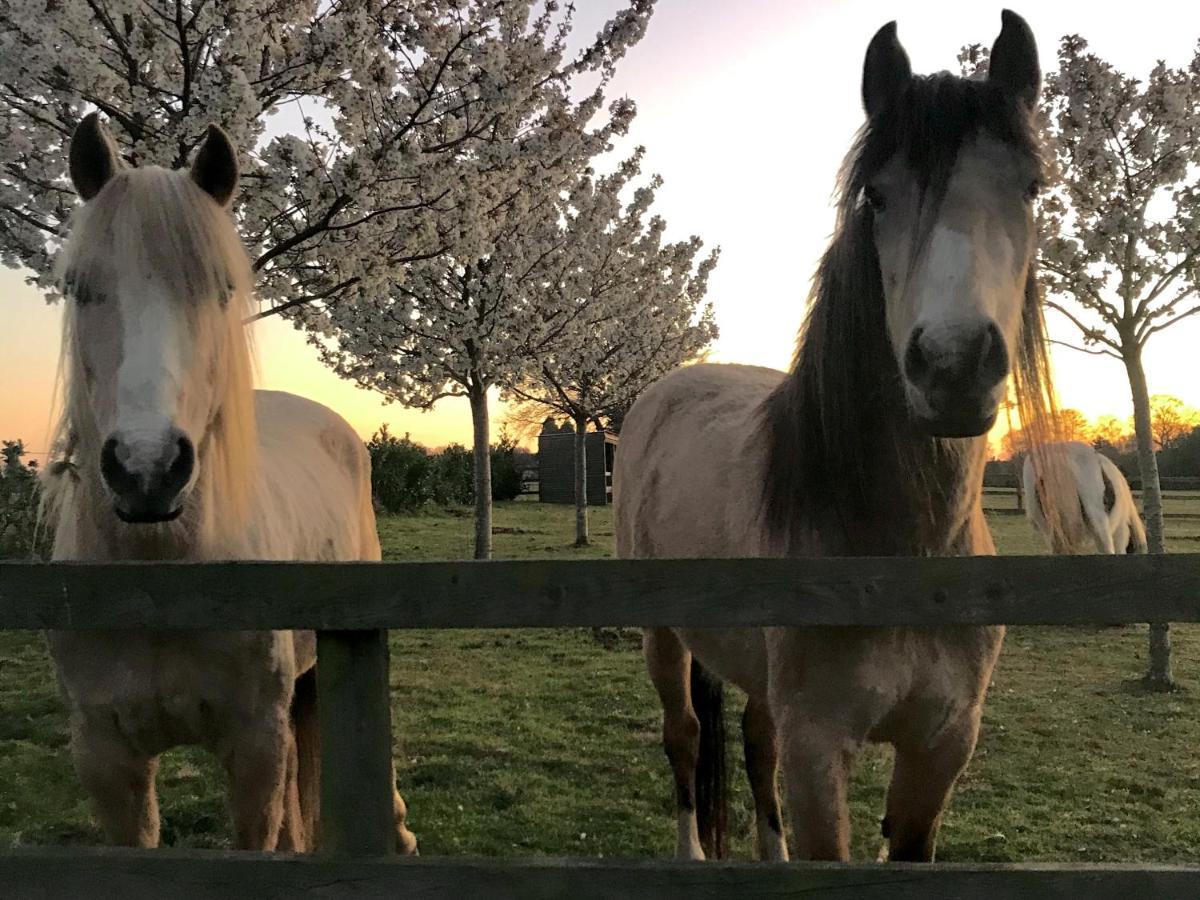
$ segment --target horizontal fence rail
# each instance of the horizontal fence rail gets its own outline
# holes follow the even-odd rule
[[[1200,898],[1200,867],[1139,865],[840,865],[803,863],[784,865],[530,859],[401,859],[384,856],[392,849],[387,641],[383,629],[684,625],[695,627],[1037,624],[1101,624],[1143,621],[1200,621],[1200,553],[1158,556],[545,561],[414,563],[0,563],[0,629],[318,629],[318,711],[322,724],[323,817],[321,853],[309,856],[186,850],[133,851],[107,848],[20,848],[0,852],[0,898],[185,896],[190,898],[326,896],[436,898],[478,895],[501,898],[728,897],[809,894],[887,900],[962,898]]]
[[[795,863],[782,865],[724,863],[614,862],[568,859],[507,860],[499,859],[330,860],[280,855],[237,853],[48,848],[0,854],[0,874],[5,898],[115,897],[128,898],[175,896],[200,898],[330,896],[417,900],[471,897],[571,900],[686,897],[690,900],[831,895],[859,900],[947,900],[951,898],[988,898],[992,900],[1110,900],[1194,898],[1200,868],[1179,866],[961,865]]]
[[[1099,624],[1200,621],[1200,554],[1066,557],[875,558],[535,561],[415,563],[0,563],[0,629],[365,629],[687,625],[692,627],[1022,624]]]

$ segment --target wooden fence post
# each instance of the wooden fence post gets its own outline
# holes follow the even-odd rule
[[[318,712],[321,735],[321,830],[319,848],[326,853],[359,856],[379,856],[395,852],[395,829],[393,815],[393,780],[387,630],[330,630],[317,633],[318,661],[317,674]]]

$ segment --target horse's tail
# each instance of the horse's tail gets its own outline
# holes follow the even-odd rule
[[[1148,552],[1148,541],[1144,523],[1135,503],[1131,502],[1132,509],[1130,515],[1130,531],[1129,542],[1124,551],[1128,554],[1137,553],[1144,554]]]
[[[320,755],[321,751],[317,709],[316,665],[296,679],[291,708],[291,718],[298,756],[297,782],[305,848],[309,853],[315,849],[319,838],[320,820]]]
[[[706,857],[714,860],[727,856],[727,829],[729,805],[726,757],[726,739],[723,704],[723,685],[719,680],[708,674],[693,656],[691,664],[690,683],[692,704],[700,724],[699,752],[696,771],[696,809],[699,838]]]
[[[364,447],[362,457],[364,464],[363,470],[359,473],[358,496],[361,536],[360,559],[368,561],[379,561],[381,557],[381,549],[374,506],[371,461]]]

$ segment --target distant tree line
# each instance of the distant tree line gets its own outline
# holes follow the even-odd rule
[[[36,462],[25,460],[26,452],[23,441],[2,441],[0,456],[0,559],[26,560],[47,558],[50,543],[49,535],[39,524],[40,484]]]
[[[411,440],[407,434],[401,437],[392,434],[385,423],[367,443],[372,465],[372,490],[376,507],[381,511],[391,513],[413,512],[429,505],[438,506],[469,505],[474,502],[474,471],[472,450],[458,444],[451,444],[440,451],[433,451]],[[512,438],[502,434],[501,440],[490,447],[491,481],[491,499],[498,501],[513,500],[521,493],[522,471],[530,461],[529,454],[518,447]]]

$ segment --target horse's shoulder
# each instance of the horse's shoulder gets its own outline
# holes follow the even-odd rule
[[[328,406],[298,395],[280,391],[259,390],[255,392],[256,410],[261,443],[265,449],[283,446],[293,452],[307,440],[313,441],[335,461],[353,473],[362,470],[367,459],[367,451],[362,441],[347,421]]]

